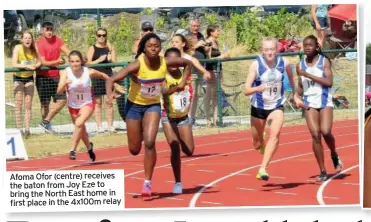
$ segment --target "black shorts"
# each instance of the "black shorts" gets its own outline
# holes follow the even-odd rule
[[[96,78],[92,78],[92,87],[94,95],[94,96],[99,97],[97,96],[102,96],[106,95],[106,88],[105,83],[107,82],[103,79]],[[112,69],[111,68],[107,69],[103,68],[94,68],[97,70],[106,74],[110,77],[113,75]]]
[[[371,114],[371,108],[369,109],[365,112],[365,121]]]
[[[40,102],[41,104],[45,104],[50,102],[51,98],[53,98],[54,103],[58,100],[66,100],[66,93],[64,92],[61,94],[57,94],[57,90],[59,81],[59,78],[40,77],[36,77],[36,86],[39,96]]]
[[[251,106],[251,116],[259,119],[265,119],[263,120],[267,119],[270,114],[271,113],[276,110],[280,110],[284,111],[284,110],[283,106],[280,106],[271,110],[266,110],[257,108],[253,106]]]
[[[34,82],[34,77],[32,76],[24,78],[14,75],[13,76],[13,82],[20,82],[24,84],[26,84],[30,82]]]

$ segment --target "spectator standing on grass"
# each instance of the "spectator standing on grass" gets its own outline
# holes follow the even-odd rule
[[[32,33],[28,31],[24,31],[21,36],[21,43],[14,48],[12,58],[12,65],[14,68],[29,69],[30,71],[15,72],[13,77],[13,81],[15,101],[15,108],[16,126],[18,129],[22,129],[22,124],[21,117],[23,101],[24,101],[25,110],[24,119],[24,124],[25,130],[21,131],[25,138],[29,137],[30,133],[30,125],[32,113],[32,101],[34,93],[34,70],[39,67],[41,64],[39,56]]]
[[[320,47],[322,47],[322,49],[326,41],[326,30],[328,27],[328,9],[330,5],[328,4],[321,4],[317,5],[312,5],[311,11],[314,24],[317,33],[317,37],[319,41]]]
[[[96,43],[89,48],[87,55],[88,64],[97,64],[112,63],[116,63],[116,52],[114,46],[108,42],[107,30],[103,28],[99,28],[96,32]],[[100,133],[105,132],[102,128],[102,109],[103,99],[105,102],[106,112],[106,116],[108,124],[108,131],[112,133],[116,131],[113,126],[113,120],[114,116],[112,103],[107,103],[106,93],[105,86],[105,80],[100,78],[92,78],[92,88],[94,92],[95,102],[96,100],[94,113],[97,126],[97,132]],[[110,77],[113,75],[113,71],[111,67],[96,67],[95,70],[102,72],[106,74]]]
[[[199,60],[208,58],[207,57],[207,55],[205,47],[206,47],[205,37],[201,34],[200,29],[200,21],[195,18],[190,21],[190,28],[184,33],[184,37],[185,36],[191,40],[191,42],[194,42],[194,52],[192,56]],[[195,117],[197,109],[198,93],[197,95],[198,89],[198,88],[201,84],[202,80],[202,74],[199,69],[198,70],[195,66],[192,70],[191,79],[191,83],[193,91],[192,99],[190,109],[189,117],[192,124],[195,125]],[[205,63],[201,63],[202,66],[205,66]]]
[[[208,127],[217,125],[217,103],[218,105],[217,96],[217,79],[218,75],[216,71],[217,65],[216,63],[210,63],[206,64],[206,68],[211,74],[210,80],[206,80],[206,94],[204,100],[204,108],[206,116],[207,122]],[[207,28],[207,36],[206,43],[212,43],[208,45],[212,46],[207,48],[207,57],[211,59],[230,59],[229,53],[221,53],[219,46],[218,38],[219,38],[221,31],[218,25],[209,25]],[[219,77],[222,81],[222,64],[220,64],[220,73]],[[210,105],[212,110],[213,116],[213,121],[211,121],[210,114]]]
[[[57,93],[57,89],[60,77],[59,70],[38,70],[36,73],[36,86],[39,96],[41,107],[41,113],[43,120],[39,125],[44,128],[48,132],[52,131],[51,125],[51,121],[60,110],[65,106],[66,102],[66,95],[64,92],[60,94]],[[62,39],[58,37],[54,34],[54,28],[52,22],[44,22],[42,25],[42,36],[37,42],[37,47],[40,55],[41,65],[43,66],[56,67],[65,63],[65,60],[61,56],[61,50],[67,55],[69,55],[70,51],[67,47]],[[52,97],[55,103],[50,111],[49,107],[51,99]]]

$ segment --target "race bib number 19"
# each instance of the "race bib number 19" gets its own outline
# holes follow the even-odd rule
[[[154,97],[159,96],[160,90],[160,85],[155,84],[149,85],[151,84],[146,85],[142,84],[141,87],[141,95],[145,97]]]
[[[174,93],[173,96],[173,106],[175,111],[179,112],[183,112],[189,107],[190,103],[189,97],[190,95],[188,91],[182,91],[184,92]]]

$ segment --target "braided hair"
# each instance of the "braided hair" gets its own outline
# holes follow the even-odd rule
[[[328,59],[328,60],[331,66],[331,61],[329,57],[323,53],[321,46],[319,45],[317,37],[313,36],[315,35],[310,35],[306,37],[303,41],[304,43],[307,40],[313,40],[315,42],[315,46],[319,49],[317,50],[316,51],[315,56],[318,55],[318,54],[323,56]]]
[[[147,33],[149,34],[144,35],[141,39],[139,43],[137,53],[135,57],[136,60],[143,52],[144,54],[145,45],[147,41],[153,38],[157,39],[160,43],[161,45],[161,41],[160,39],[156,34],[152,33]]]

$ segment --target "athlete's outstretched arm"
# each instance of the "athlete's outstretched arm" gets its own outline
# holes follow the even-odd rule
[[[166,60],[167,66],[170,67],[185,67],[184,70],[184,75],[183,75],[181,83],[177,86],[178,90],[179,91],[183,90],[186,84],[187,78],[188,80],[190,73],[191,75],[192,63],[192,62],[186,59],[182,58],[171,58],[167,57]]]
[[[266,85],[262,84],[256,87],[252,87],[252,85],[256,77],[257,63],[257,61],[254,61],[251,65],[249,69],[248,75],[245,83],[244,94],[246,96],[248,96],[257,92],[261,92],[265,90],[265,86]]]
[[[285,58],[284,60],[286,65],[285,69],[288,77],[289,79],[290,84],[293,91],[294,92],[292,92],[294,96],[295,94],[295,84],[292,70],[291,65]]]
[[[301,77],[302,76],[298,75],[298,84],[296,89],[295,90],[294,96],[294,100],[296,104],[297,108],[298,107],[304,108],[304,104],[302,100],[303,90],[302,82]],[[296,72],[298,73],[300,72],[300,68],[298,63],[296,67]]]
[[[140,65],[138,60],[133,61],[135,62],[129,64],[129,65],[122,69],[117,73],[116,73],[108,79],[106,81],[106,91],[107,99],[108,103],[111,103],[113,98],[112,87],[113,89],[113,84],[118,81],[125,78],[131,74],[132,73],[136,73],[139,71]]]
[[[299,74],[300,75],[310,79],[319,84],[324,86],[331,87],[332,87],[333,83],[333,77],[331,67],[331,65],[327,58],[325,58],[324,67],[324,73],[325,77],[317,77],[310,74],[303,70],[300,71]]]
[[[204,75],[204,79],[209,80],[211,76],[210,72],[205,69],[196,58],[192,57],[191,56],[191,61],[194,67],[198,70]]]
[[[108,80],[110,77],[105,73],[98,71],[94,69],[90,69],[89,67],[89,74],[91,77],[103,79],[104,80]],[[120,92],[120,93],[124,93],[124,87],[123,87],[120,85],[116,83],[113,84],[115,85],[113,85],[115,89],[116,90]]]
[[[162,87],[162,92],[163,96],[168,96],[174,93],[175,92],[179,91],[179,88],[178,90],[177,86],[172,87],[168,88],[166,82],[167,81],[164,81]]]
[[[57,93],[60,94],[64,92],[66,87],[70,82],[71,84],[71,81],[67,79],[67,74],[65,70],[61,70],[60,75],[60,79],[58,84]]]

